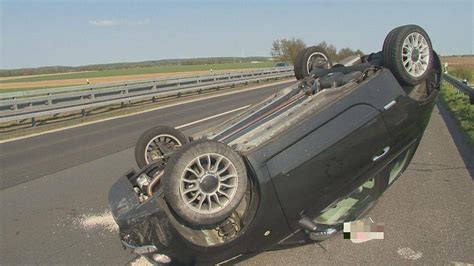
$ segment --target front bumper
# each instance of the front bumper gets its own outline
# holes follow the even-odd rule
[[[143,169],[137,173],[130,171],[118,179],[111,187],[108,198],[109,206],[115,221],[119,228],[119,235],[124,248],[131,249],[136,253],[142,255],[147,254],[151,255],[161,250],[166,249],[164,246],[171,237],[166,232],[170,232],[168,220],[165,212],[159,206],[157,202],[159,196],[155,195],[140,203],[137,193],[133,189],[132,181],[138,176],[148,169]]]

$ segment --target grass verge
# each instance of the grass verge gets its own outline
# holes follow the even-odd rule
[[[444,82],[441,91],[441,100],[455,119],[461,131],[464,135],[469,145],[474,149],[474,105],[469,104],[469,97],[462,93],[452,86]]]

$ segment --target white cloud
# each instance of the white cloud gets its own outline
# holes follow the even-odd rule
[[[99,20],[90,20],[89,23],[95,26],[104,27],[116,26],[122,24],[118,21],[116,20],[112,20],[103,19]]]
[[[100,27],[110,27],[123,25],[130,26],[137,26],[150,24],[150,20],[148,19],[132,21],[126,20],[103,19],[102,19],[97,19],[93,20],[89,20],[89,24]]]

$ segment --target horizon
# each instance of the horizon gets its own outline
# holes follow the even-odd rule
[[[102,65],[119,64],[132,64],[137,63],[154,62],[159,61],[186,60],[208,59],[227,58],[225,59],[233,58],[237,59],[242,58],[240,59],[259,58],[265,58],[269,60],[273,60],[273,57],[269,56],[247,56],[243,57],[233,56],[221,56],[219,57],[204,57],[182,58],[169,58],[155,59],[139,61],[122,61],[116,62],[98,63],[94,64],[76,65],[46,65],[42,66],[32,67],[30,68],[36,68],[59,67],[74,67],[72,68],[82,67]],[[16,70],[25,69],[29,69],[29,67],[24,67],[26,68],[4,69],[0,69],[0,71]],[[460,55],[463,56],[467,56],[465,55]],[[226,63],[221,63],[224,64],[228,64]],[[173,65],[175,64],[171,64],[169,65]],[[239,62],[234,62],[237,63]]]
[[[429,1],[423,0],[398,2],[365,0],[361,1],[273,1],[240,1],[236,2],[222,1],[137,1],[133,2],[104,0],[99,2],[93,1],[22,1],[2,0],[1,5],[1,19],[0,44],[1,52],[0,69],[5,70],[54,66],[69,66],[74,67],[88,65],[198,58],[223,57],[270,57],[271,41],[284,38],[300,38],[309,46],[325,41],[334,45],[339,49],[346,47],[360,49],[366,53],[379,51],[386,34],[394,27],[406,24],[420,24],[430,35],[435,50],[442,56],[473,54],[473,2],[469,0],[445,1]],[[314,27],[309,27],[308,21],[314,23]],[[326,12],[316,12],[322,9]]]
[[[165,60],[189,60],[200,59],[223,58],[232,58],[232,56],[224,56],[222,57],[206,57],[184,58],[170,58],[156,59],[140,61],[129,61],[117,62],[99,63],[95,64],[77,65],[49,65],[33,67],[18,68],[8,69],[0,69],[0,71],[7,71],[27,69],[47,68],[50,67],[71,67],[73,68],[84,67],[101,65],[120,64],[129,64],[138,63],[151,62]],[[442,57],[474,57],[474,54],[455,54],[453,55],[439,55]],[[275,61],[273,57],[269,56],[253,56],[239,57],[235,56],[235,58],[266,58]],[[229,64],[227,63],[214,63],[217,64]],[[174,64],[169,64],[172,65]]]

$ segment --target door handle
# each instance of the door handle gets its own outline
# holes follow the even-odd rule
[[[375,162],[381,159],[389,152],[390,148],[389,146],[388,146],[384,148],[382,153],[379,155],[374,156],[372,159],[373,162]]]

